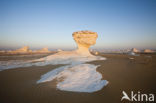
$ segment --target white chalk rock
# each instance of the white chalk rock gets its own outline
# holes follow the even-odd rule
[[[95,55],[98,55],[100,53],[96,52],[95,51]]]
[[[49,48],[42,48],[42,49],[35,51],[38,53],[48,53],[51,52],[47,49]]]
[[[141,52],[137,49],[135,48],[134,48],[133,47],[131,51],[135,53]]]
[[[31,50],[30,50],[28,46],[26,46],[22,47],[22,48],[11,51],[6,51],[11,54],[22,53],[31,53],[33,51]]]
[[[154,53],[154,51],[149,49],[145,49],[144,52],[145,53]]]
[[[14,51],[18,52],[28,52],[29,51],[29,47],[27,46],[25,46],[23,47]]]
[[[88,31],[77,31],[79,32],[74,32],[73,35],[73,37],[76,43],[77,43],[78,49],[77,47],[77,52],[82,55],[86,55],[90,56],[91,55],[88,49],[89,49],[90,46],[95,44],[96,42],[96,40],[98,36],[96,32]]]
[[[61,52],[62,50],[61,49],[57,49],[57,52]]]

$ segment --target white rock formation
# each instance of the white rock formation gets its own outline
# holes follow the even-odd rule
[[[137,49],[135,48],[134,48],[133,47],[131,51],[135,53],[141,52]]]
[[[18,52],[29,52],[29,47],[27,46],[25,46],[23,47],[14,51]]]
[[[145,53],[154,53],[154,51],[149,49],[145,49],[144,52]]]
[[[47,49],[49,48],[41,48],[43,49],[37,50],[34,52],[41,53],[49,53],[51,52]]]
[[[95,54],[96,55],[100,54],[96,51]]]
[[[0,53],[5,53],[6,51],[5,50],[1,50]]]
[[[137,56],[136,52],[137,53],[141,52],[135,48],[132,48],[128,53],[130,54],[128,55],[133,55]]]
[[[15,50],[11,51],[13,50],[6,52],[11,54],[24,53],[31,53],[33,51],[31,50],[30,50],[28,46],[25,46],[19,49]]]
[[[95,44],[96,42],[96,40],[98,36],[96,32],[86,31],[77,31],[79,32],[74,32],[73,35],[73,37],[75,41],[77,44],[77,52],[82,55],[86,55],[90,56],[91,55],[88,49],[89,49],[90,46]]]
[[[58,49],[56,50],[59,52],[63,51],[64,50]]]
[[[67,66],[63,66],[54,70],[51,71],[41,76],[41,79],[37,81],[37,83],[41,83],[49,81],[56,79],[58,81],[57,88],[61,90],[69,91],[82,92],[93,92],[97,91],[101,89],[106,85],[108,84],[108,81],[106,80],[102,80],[102,76],[98,71],[97,73],[96,68],[99,67],[92,64],[84,64],[84,63],[97,60],[105,60],[106,58],[91,55],[88,49],[89,49],[90,46],[95,44],[96,42],[97,36],[98,36],[96,32],[86,31],[78,31],[80,32],[75,32],[73,33],[73,37],[77,44],[77,50],[73,51],[61,51],[57,53],[54,55],[49,56],[45,58],[38,59],[37,61],[47,61],[47,63],[42,63],[37,65],[44,65],[48,63],[53,64],[68,64]],[[62,79],[63,77],[63,81],[59,81],[61,77]]]

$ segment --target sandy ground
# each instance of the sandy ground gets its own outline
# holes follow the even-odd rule
[[[93,64],[102,65],[96,69],[103,75],[103,79],[109,80],[109,84],[101,90],[93,93],[80,93],[61,91],[56,89],[55,86],[55,81],[48,82],[40,84],[36,84],[36,81],[39,80],[41,75],[47,72],[60,66],[62,65],[55,65],[57,66],[50,65],[37,67],[37,66],[22,68],[11,69],[9,70],[0,71],[0,103],[121,103],[122,91],[126,91],[126,93],[130,95],[130,92],[133,91],[136,93],[139,91],[142,93],[156,93],[156,55],[148,54],[142,54],[139,56],[131,56],[123,54],[101,54],[108,59],[105,61],[95,61],[91,63]],[[8,59],[12,57],[6,57],[8,58],[4,60],[10,60]],[[34,57],[31,59],[36,58],[38,57]],[[126,100],[122,102],[127,102]],[[1,58],[0,60],[2,60],[2,56]]]

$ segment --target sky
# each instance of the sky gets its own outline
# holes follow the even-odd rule
[[[75,48],[76,44],[72,37],[72,33],[76,31],[85,30],[90,30],[98,33],[97,43],[92,47],[97,48],[115,49],[128,48],[133,48],[133,47],[142,49],[146,48],[151,49],[156,49],[156,0],[0,0],[0,49],[12,49],[19,48],[23,46],[28,46],[33,49],[47,47],[51,49]]]

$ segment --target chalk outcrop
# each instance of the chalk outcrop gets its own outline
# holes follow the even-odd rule
[[[33,52],[30,48],[29,50],[29,46],[25,46],[19,49],[13,50],[5,51],[6,54],[31,54],[44,53],[50,53],[53,51],[49,51],[48,48],[43,48],[39,50],[34,50]],[[0,53],[1,53],[1,52],[0,51]]]
[[[34,52],[41,53],[49,53],[51,52],[47,49],[49,48],[41,48],[43,49],[37,50]]]
[[[0,53],[5,53],[6,51],[5,50],[1,50]]]
[[[57,49],[57,52],[61,52],[63,50],[61,49]]]
[[[133,47],[131,51],[135,53],[141,52],[137,49],[135,48],[134,48]]]
[[[29,47],[27,46],[25,46],[19,49],[15,50],[15,52],[29,52]]]
[[[96,51],[95,54],[96,55],[98,55],[100,53]]]
[[[77,44],[77,49],[73,51],[58,51],[58,53],[36,60],[33,62],[38,62],[38,61],[42,62],[41,64],[37,63],[36,64],[42,66],[40,65],[55,64],[68,64],[68,65],[57,68],[41,76],[41,79],[37,81],[37,83],[41,83],[51,81],[55,79],[57,80],[57,88],[61,90],[77,92],[89,92],[89,93],[97,91],[101,89],[108,84],[108,81],[106,80],[102,80],[102,76],[98,71],[97,73],[96,68],[100,65],[86,64],[86,62],[89,62],[97,60],[106,60],[106,58],[98,56],[94,56],[97,55],[99,53],[97,52],[94,53],[95,55],[92,55],[88,50],[90,46],[95,44],[98,36],[96,32],[86,31],[79,31],[73,33],[73,37],[75,41]],[[61,81],[58,80],[62,78],[64,79]]]
[[[20,53],[24,54],[22,53],[31,53],[33,51],[31,50],[30,50],[28,46],[26,46],[22,47],[22,48],[11,51],[8,51],[8,53],[12,54],[16,54]]]
[[[144,52],[145,53],[154,53],[154,51],[149,49],[145,49]]]
[[[97,40],[98,34],[96,32],[88,31],[77,31],[79,32],[74,32],[72,35],[74,39],[77,44],[77,52],[82,55],[91,55],[88,49],[89,49],[90,46],[95,44],[96,42],[96,38]]]
[[[136,48],[132,48],[128,53],[130,54],[128,55],[135,55],[136,57],[136,53],[137,53],[141,52],[137,49]]]

